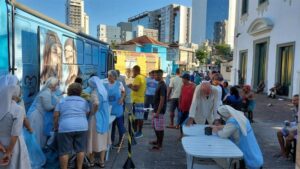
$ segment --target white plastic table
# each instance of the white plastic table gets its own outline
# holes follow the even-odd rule
[[[111,138],[112,124],[113,122],[116,118],[116,116],[112,115],[110,115],[109,120],[109,131],[110,135],[109,133],[109,139],[111,139],[110,136]],[[109,160],[109,155],[111,147],[111,146],[109,143],[107,147],[106,160]]]
[[[187,136],[203,136],[205,135],[204,128],[208,126],[209,125],[204,125],[197,124],[188,126],[184,125],[182,129],[183,129],[183,134]]]
[[[186,151],[187,165],[187,169],[193,169],[193,163],[194,157],[204,158],[215,159],[227,159],[228,169],[230,169],[232,162],[233,159],[240,159],[243,157],[243,153],[241,151],[233,142],[228,139],[223,139],[217,136],[208,136],[202,135],[204,136],[191,136],[183,137],[182,139],[182,143],[185,153]]]

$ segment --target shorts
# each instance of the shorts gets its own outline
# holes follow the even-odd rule
[[[189,112],[183,112],[181,115],[179,122],[180,127],[181,126],[185,125],[189,116]]]
[[[144,104],[145,108],[149,108],[151,104],[152,108],[154,105],[154,96],[150,95],[146,95],[145,98],[145,103]]]
[[[86,152],[87,146],[87,131],[78,131],[76,132],[58,133],[57,136],[58,146],[58,150],[59,156],[67,155],[68,154],[72,154],[73,152],[77,153],[82,152]]]
[[[152,119],[152,123],[154,130],[159,131],[164,131],[165,122],[164,119],[164,115],[162,114],[158,114],[160,115],[156,118],[153,117]]]
[[[178,110],[179,106],[179,99],[177,98],[172,98],[169,102],[170,106],[169,107],[169,111],[171,112],[175,112],[176,107]]]
[[[142,103],[135,103],[134,106],[134,112],[133,110],[135,117],[135,119],[138,120],[143,120],[144,118],[144,104]]]

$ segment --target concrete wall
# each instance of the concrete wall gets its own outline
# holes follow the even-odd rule
[[[277,49],[277,45],[288,43],[295,42],[294,65],[293,82],[293,94],[300,92],[297,90],[299,85],[296,80],[296,72],[300,72],[299,62],[300,64],[300,30],[299,32],[300,24],[300,1],[294,1],[268,0],[268,4],[263,10],[259,10],[257,1],[249,1],[248,16],[241,16],[241,0],[238,0],[237,7],[237,13],[236,28],[235,32],[239,35],[235,40],[236,48],[235,46],[234,56],[233,81],[236,85],[238,82],[237,71],[239,67],[239,52],[243,50],[248,50],[248,55],[247,74],[246,83],[253,84],[254,52],[254,41],[265,38],[269,38],[270,43],[268,47],[267,56],[267,77],[266,82],[267,89],[271,88],[276,81],[276,73],[277,71],[276,66],[278,63],[276,58],[278,53]],[[254,36],[251,35],[247,32],[252,22],[258,18],[267,18],[274,23],[273,29],[270,32],[262,33],[258,35]]]

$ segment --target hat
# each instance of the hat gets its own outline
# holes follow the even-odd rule
[[[190,80],[190,75],[187,73],[186,73],[182,75],[182,78],[185,79]]]

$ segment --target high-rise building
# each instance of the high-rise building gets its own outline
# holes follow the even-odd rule
[[[213,42],[216,44],[223,44],[228,42],[228,23],[226,19],[225,21],[223,21],[215,22],[214,27],[214,37]]]
[[[84,15],[84,22],[83,26],[84,24],[83,32],[87,34],[89,34],[89,17],[85,12]]]
[[[121,42],[121,28],[116,26],[112,26],[101,24],[97,26],[97,36],[99,40],[106,42],[110,44],[114,43],[115,44],[120,44]]]
[[[121,43],[125,42],[129,40],[133,39],[132,24],[128,22],[121,22],[117,24],[118,28],[119,26],[121,30]]]
[[[84,33],[88,34],[89,32],[89,19],[88,15],[84,12],[84,1],[82,0],[67,0],[66,3],[66,24],[71,27],[78,31],[84,32]]]
[[[191,39],[191,8],[176,4],[172,4],[156,10],[143,12],[135,16],[129,18],[128,21],[132,23],[134,27],[138,25],[144,26],[145,28],[156,29],[158,30],[158,40],[162,42],[169,43],[174,43],[183,44],[190,43]]]
[[[192,5],[192,42],[195,43],[200,44],[206,41],[206,40],[213,41],[214,39],[214,27],[216,22],[221,22],[225,20],[230,20],[231,23],[231,19],[235,19],[233,15],[230,15],[233,18],[229,18],[229,5],[229,0],[193,0]],[[231,2],[236,1],[234,0],[230,0]],[[234,32],[234,29],[230,30]],[[233,43],[233,40],[230,42]]]

